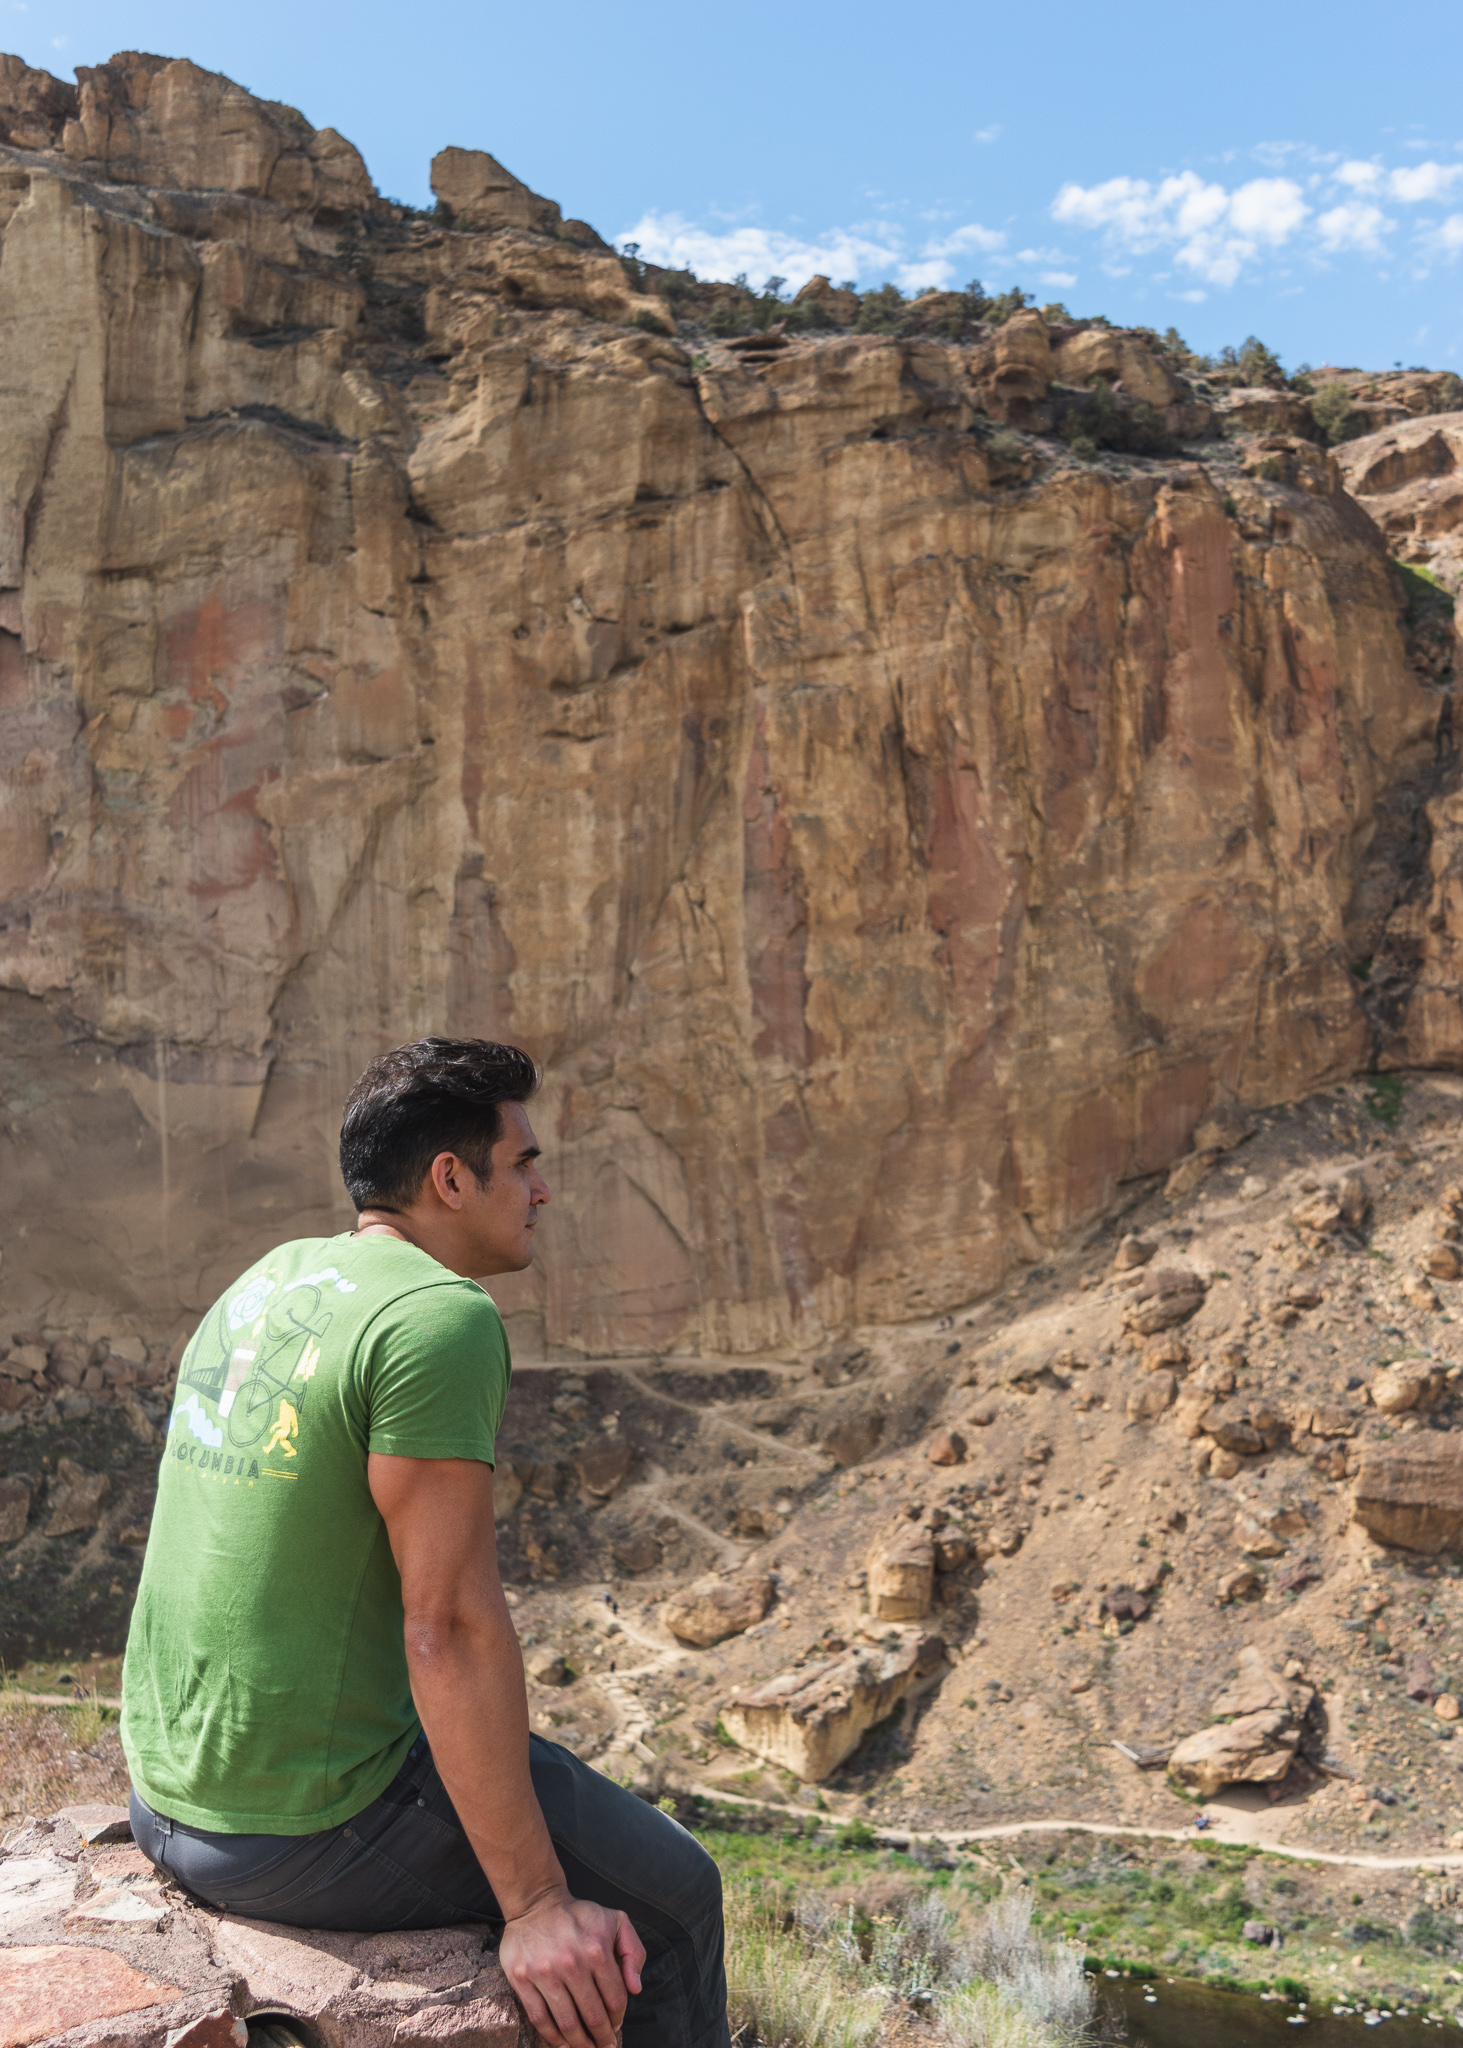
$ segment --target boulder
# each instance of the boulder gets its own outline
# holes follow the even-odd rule
[[[970,373],[990,418],[1026,430],[1040,431],[1047,421],[1045,402],[1053,373],[1049,331],[1044,317],[1034,311],[1014,314],[998,327],[992,339],[974,348],[969,359]]]
[[[659,1540],[649,1531],[637,1528],[616,1539],[613,1548],[614,1559],[621,1569],[636,1574],[653,1570],[661,1564],[663,1557],[663,1548]]]
[[[926,1455],[931,1464],[939,1466],[949,1466],[961,1463],[966,1455],[967,1446],[965,1438],[957,1429],[943,1429],[936,1432],[929,1442]]]
[[[1147,1271],[1124,1314],[1124,1322],[1129,1329],[1141,1335],[1151,1335],[1187,1320],[1202,1304],[1205,1297],[1205,1283],[1198,1273],[1186,1268],[1161,1268]]]
[[[1463,1548],[1463,1437],[1426,1433],[1402,1441],[1363,1444],[1353,1485],[1353,1513],[1356,1520],[1378,1541],[1423,1554],[1434,1555]]]
[[[1181,1375],[1190,1363],[1188,1346],[1176,1330],[1170,1329],[1148,1340],[1144,1345],[1140,1354],[1140,1364],[1145,1371],[1152,1372],[1167,1369]]]
[[[622,1440],[613,1440],[588,1447],[574,1453],[573,1463],[581,1498],[589,1505],[597,1505],[612,1497],[627,1478],[633,1459],[633,1446]]]
[[[1226,1605],[1258,1597],[1263,1590],[1264,1582],[1262,1575],[1252,1567],[1246,1566],[1234,1569],[1221,1577],[1216,1590],[1217,1604]]]
[[[1113,1261],[1114,1269],[1120,1272],[1134,1270],[1147,1264],[1156,1253],[1157,1245],[1155,1241],[1144,1239],[1130,1232],[1120,1240]]]
[[[862,1374],[871,1363],[872,1355],[868,1348],[851,1341],[846,1341],[831,1347],[814,1361],[813,1371],[826,1386],[841,1385]]]
[[[513,228],[555,233],[562,217],[557,203],[538,196],[487,152],[448,146],[432,159],[429,183],[440,204],[449,209],[453,225],[465,229],[487,230]]]
[[[22,1474],[0,1479],[0,1545],[18,1541],[25,1533],[34,1490],[33,1482]]]
[[[831,1659],[788,1671],[746,1692],[738,1692],[721,1709],[720,1720],[737,1743],[809,1783],[818,1783],[852,1752],[865,1732],[892,1712],[897,1703],[927,1685],[945,1665],[945,1644],[939,1636],[904,1629],[894,1642],[880,1647],[858,1647]]]
[[[1219,1724],[1200,1731],[1175,1744],[1167,1768],[1177,1783],[1207,1799],[1229,1783],[1274,1783],[1284,1778],[1291,1766],[1315,1691],[1301,1679],[1286,1679],[1272,1669],[1253,1645],[1241,1650],[1236,1678],[1214,1699],[1211,1710]]]
[[[1168,1764],[1169,1775],[1179,1784],[1206,1800],[1230,1783],[1266,1783],[1283,1779],[1292,1764],[1300,1733],[1287,1711],[1272,1709],[1239,1717],[1231,1722],[1215,1725],[1183,1739],[1172,1749]]]
[[[1274,1576],[1274,1588],[1281,1593],[1297,1593],[1307,1585],[1319,1581],[1323,1575],[1317,1560],[1309,1554],[1288,1562],[1278,1568]]]
[[[1437,1691],[1435,1669],[1431,1659],[1425,1651],[1417,1650],[1409,1656],[1406,1667],[1405,1686],[1406,1696],[1415,1701],[1431,1703]]]
[[[1267,1526],[1246,1510],[1241,1510],[1236,1520],[1235,1539],[1242,1554],[1255,1557],[1270,1558],[1283,1555],[1287,1548],[1285,1541],[1275,1530]]]
[[[56,1478],[50,1493],[51,1513],[47,1525],[47,1535],[53,1537],[86,1530],[95,1526],[111,1490],[109,1475],[91,1473],[74,1460],[64,1456],[57,1460]]]
[[[1439,1242],[1430,1249],[1425,1258],[1424,1265],[1426,1274],[1432,1278],[1453,1281],[1463,1276],[1463,1260],[1456,1246],[1449,1242]]]
[[[793,300],[793,305],[816,303],[824,310],[835,325],[841,327],[851,327],[857,318],[861,302],[857,292],[834,286],[826,275],[816,274],[798,291]]]
[[[1172,1372],[1161,1370],[1150,1373],[1131,1388],[1126,1398],[1126,1413],[1129,1421],[1140,1423],[1155,1421],[1173,1402],[1177,1383]]]
[[[1180,1389],[1174,1410],[1174,1419],[1182,1436],[1192,1440],[1206,1433],[1208,1417],[1217,1405],[1215,1392],[1199,1384],[1189,1383]]]
[[[885,1413],[879,1408],[871,1407],[841,1420],[822,1439],[822,1448],[841,1469],[861,1463],[873,1454],[884,1434]]]
[[[679,1639],[704,1648],[741,1633],[763,1619],[773,1601],[773,1581],[765,1571],[741,1571],[728,1578],[706,1578],[693,1585],[686,1594],[668,1604],[663,1611],[664,1622]]]
[[[1291,1220],[1299,1229],[1321,1235],[1328,1234],[1343,1228],[1356,1229],[1363,1222],[1370,1207],[1370,1197],[1360,1176],[1351,1173],[1328,1183],[1300,1203],[1291,1211]]]
[[[870,1613],[876,1620],[900,1622],[919,1619],[929,1611],[933,1592],[934,1564],[933,1532],[925,1522],[901,1515],[876,1538],[867,1557],[867,1585]]]
[[[1399,1286],[1399,1292],[1403,1300],[1409,1307],[1428,1313],[1438,1310],[1439,1305],[1438,1297],[1429,1280],[1422,1274],[1410,1273],[1404,1275]]]
[[[561,1653],[548,1646],[543,1646],[532,1650],[525,1660],[525,1669],[528,1677],[540,1686],[551,1688],[563,1686],[571,1682],[572,1674]]]
[[[1367,1387],[1369,1398],[1378,1411],[1389,1416],[1414,1410],[1426,1412],[1436,1406],[1448,1389],[1449,1383],[1445,1369],[1423,1361],[1411,1360],[1380,1370]]]

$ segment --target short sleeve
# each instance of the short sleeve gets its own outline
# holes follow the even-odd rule
[[[497,1306],[481,1288],[466,1282],[455,1285],[423,1288],[393,1300],[372,1323],[363,1341],[360,1357],[369,1451],[390,1455],[425,1458],[472,1457],[492,1465],[511,1374],[507,1336]]]

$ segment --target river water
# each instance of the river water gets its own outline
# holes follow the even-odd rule
[[[1391,2008],[1367,2008],[1348,2016],[1333,2015],[1329,1998],[1304,2012],[1293,2004],[1248,1995],[1218,1991],[1192,1981],[1159,1979],[1149,1985],[1135,1978],[1099,1979],[1100,1997],[1106,2008],[1125,2023],[1127,2041],[1135,2048],[1278,2048],[1304,2042],[1308,2048],[1357,2048],[1363,2040],[1393,2048],[1416,2048],[1463,2034],[1455,2023],[1397,2015],[1369,2023],[1363,2013]]]

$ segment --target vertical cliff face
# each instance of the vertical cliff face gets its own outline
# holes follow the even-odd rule
[[[518,1038],[546,1064],[541,1122],[556,1196],[537,1272],[501,1290],[523,1333],[586,1349],[771,1346],[964,1301],[1181,1153],[1206,1106],[1282,1099],[1371,1060],[1378,1036],[1352,968],[1425,899],[1417,806],[1437,794],[1447,680],[1408,663],[1404,596],[1377,531],[1318,453],[1283,445],[1253,469],[1194,460],[1076,462],[1034,430],[1053,365],[1035,315],[980,347],[832,335],[742,359],[716,346],[694,359],[589,230],[449,153],[486,226],[443,228],[378,201],[350,145],[185,64],[130,57],[82,74],[80,91],[0,65],[0,773],[4,1298],[12,1322],[179,1325],[272,1237],[349,1223],[332,1160],[339,1096],[373,1051],[428,1028]],[[1459,1043],[1446,996],[1405,1045],[1416,1061]]]

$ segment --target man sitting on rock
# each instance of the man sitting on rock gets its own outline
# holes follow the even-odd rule
[[[495,1565],[493,1449],[511,1373],[499,1311],[475,1278],[527,1268],[547,1191],[526,1109],[539,1077],[529,1056],[509,1045],[427,1038],[374,1060],[346,1101],[339,1156],[358,1219],[355,1233],[286,1243],[253,1265],[210,1310],[183,1357],[126,1660],[123,1721],[135,1838],[159,1868],[205,1900],[245,1916],[315,1928],[386,1932],[482,1920],[501,1930],[500,1962],[533,2024],[553,2048],[607,2048],[622,2020],[626,2044],[726,2045],[720,1878],[712,1861],[673,1820],[530,1731],[522,1659]]]

